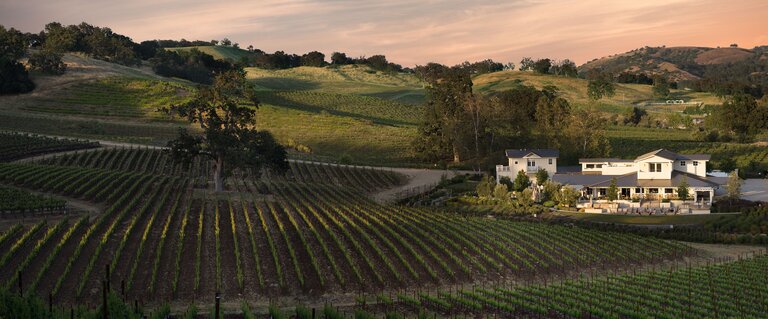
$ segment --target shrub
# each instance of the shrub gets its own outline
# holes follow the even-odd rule
[[[29,58],[30,70],[38,71],[49,74],[58,75],[64,74],[67,68],[66,64],[62,60],[63,54],[47,50],[43,50],[33,54]]]

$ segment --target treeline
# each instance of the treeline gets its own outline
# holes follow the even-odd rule
[[[557,61],[547,58],[535,60],[529,57],[526,57],[521,60],[519,68],[520,71],[532,71],[541,74],[549,74],[570,77],[578,77],[578,70],[576,64],[572,61],[568,59]]]
[[[24,65],[19,61],[26,53],[26,36],[19,31],[12,28],[8,30],[0,24],[0,94],[9,94],[24,93],[33,90],[35,86],[29,77],[29,74]]]
[[[561,97],[556,87],[547,86],[540,90],[521,84],[511,89],[488,95],[475,94],[472,90],[473,85],[470,72],[459,66],[449,67],[434,63],[416,67],[415,73],[428,84],[424,117],[418,129],[418,136],[413,143],[414,151],[428,161],[435,163],[460,162],[471,159],[480,167],[489,167],[497,160],[492,156],[507,148],[518,148],[535,146],[560,149],[564,162],[573,161],[580,157],[597,157],[609,155],[610,147],[604,134],[605,120],[593,112],[572,109],[569,102]]]

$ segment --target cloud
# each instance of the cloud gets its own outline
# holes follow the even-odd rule
[[[646,45],[690,45],[713,46],[738,42],[744,47],[761,44],[767,38],[760,32],[768,27],[768,20],[761,16],[768,11],[768,2],[761,0],[725,1],[711,0],[668,0],[616,1],[583,0],[549,1],[520,0],[504,1],[478,0],[474,1],[446,0],[417,1],[339,0],[188,1],[162,0],[107,1],[61,0],[56,1],[29,0],[21,2],[0,3],[0,21],[26,31],[39,31],[46,22],[78,23],[82,21],[109,27],[138,41],[157,38],[216,39],[227,37],[244,46],[249,44],[266,51],[282,50],[299,54],[313,50],[324,52],[343,51],[353,56],[362,55],[385,54],[390,60],[406,65],[422,64],[431,61],[451,64],[469,60],[491,58],[501,61],[519,61],[522,56],[568,58],[580,63],[595,57],[621,52]]]

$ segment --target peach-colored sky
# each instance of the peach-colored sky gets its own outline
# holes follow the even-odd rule
[[[613,1],[581,0],[550,1],[546,0],[478,0],[474,1],[446,0],[407,1],[403,0],[186,0],[0,0],[0,24],[32,32],[40,31],[47,22],[56,21],[69,25],[85,21],[95,25],[111,27],[115,32],[127,35],[137,42],[149,39],[170,39],[207,40],[227,37],[245,47],[250,44],[269,53],[278,50],[300,54],[316,49],[329,56],[334,51],[342,51],[351,56],[385,54],[390,61],[410,66],[431,61],[452,64],[489,58],[502,62],[512,61],[517,64],[523,56],[559,58],[569,58],[580,64],[591,59],[646,46],[726,46],[734,42],[745,48],[768,44],[768,0],[617,0]]]

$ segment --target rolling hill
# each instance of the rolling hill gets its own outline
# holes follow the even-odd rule
[[[650,102],[664,102],[665,99],[654,98],[652,91],[652,86],[639,84],[616,84],[616,91],[614,96],[605,98],[597,102],[590,101],[587,95],[587,87],[588,81],[585,79],[539,74],[532,72],[510,71],[502,71],[477,76],[473,78],[474,87],[477,92],[485,93],[496,92],[512,88],[518,85],[531,85],[539,89],[549,85],[556,86],[563,97],[570,101],[574,107],[596,108],[602,111],[612,113],[623,112],[632,107]],[[672,90],[671,99],[681,99],[687,101],[694,101],[706,104],[720,104],[721,100],[712,94],[704,92],[693,92],[682,90]]]
[[[735,47],[716,48],[702,47],[644,47],[624,53],[612,55],[590,61],[579,67],[579,71],[583,73],[593,69],[599,69],[616,74],[621,72],[655,74],[666,74],[672,81],[698,80],[703,76],[708,66],[746,62],[752,59],[757,61],[766,59],[766,54],[763,48],[747,49]]]

